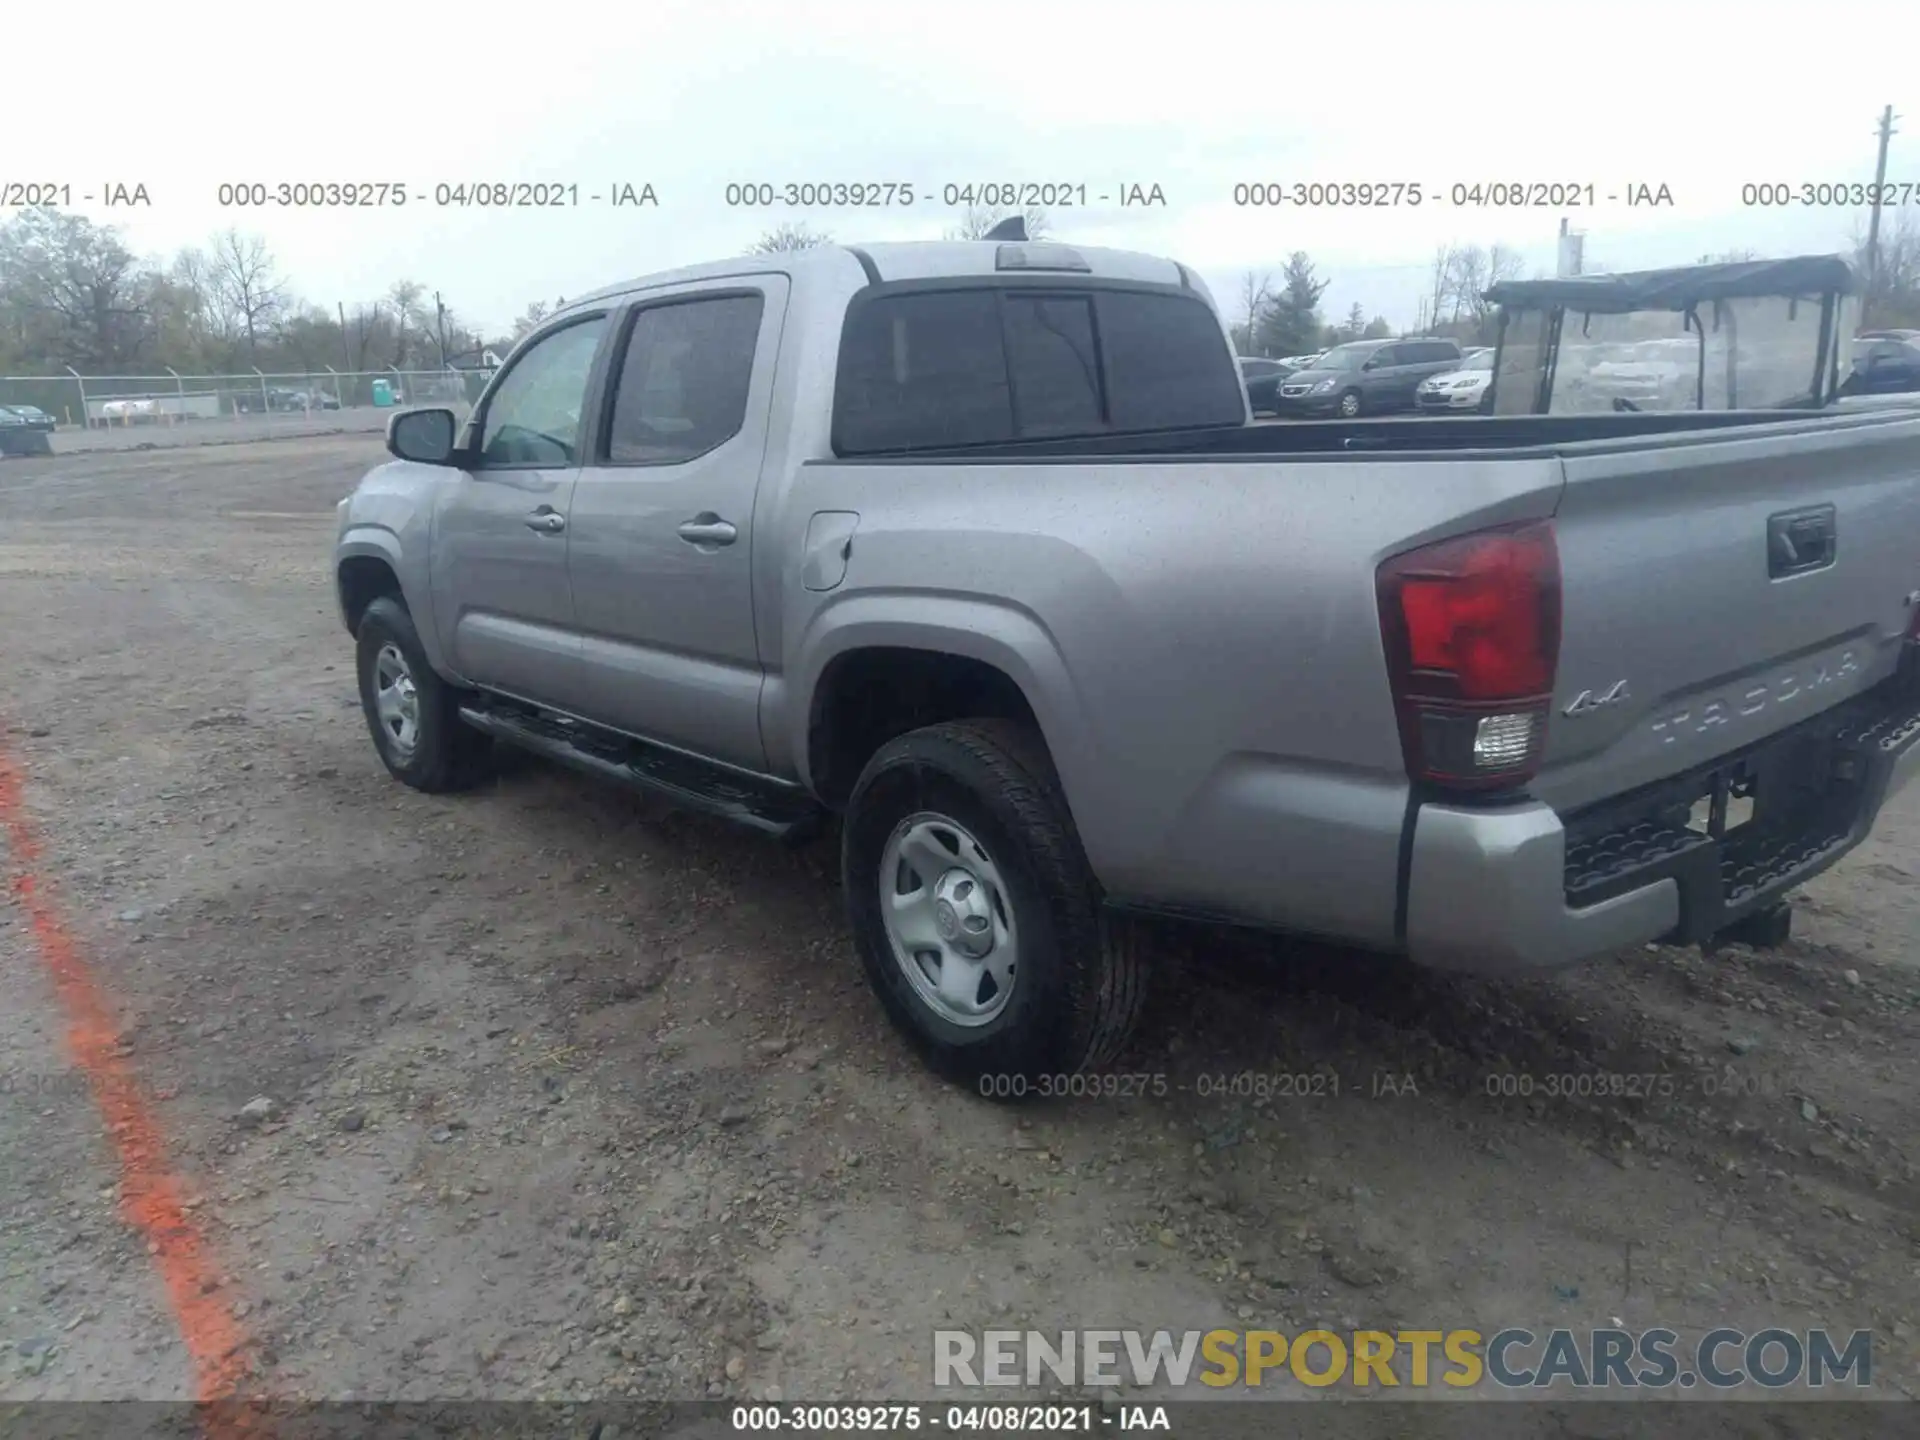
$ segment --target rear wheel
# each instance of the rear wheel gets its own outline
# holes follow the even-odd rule
[[[1147,959],[1139,926],[1105,915],[1050,759],[1032,729],[1002,720],[937,724],[898,738],[876,753],[856,785],[843,827],[842,865],[849,919],[866,973],[895,1024],[936,1071],[994,1098],[1015,1099],[1055,1092],[1050,1082],[1112,1061],[1137,1023],[1147,986]]]
[[[1348,390],[1339,397],[1338,412],[1342,418],[1354,418],[1360,415],[1362,408],[1361,394],[1356,390]]]
[[[369,604],[357,631],[357,669],[363,710],[375,745],[391,775],[413,788],[430,793],[466,789],[487,775],[493,747],[490,738],[465,725],[458,717],[458,693],[432,670],[409,612],[395,599],[382,597]]]

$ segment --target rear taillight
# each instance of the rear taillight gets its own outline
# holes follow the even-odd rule
[[[1522,784],[1536,772],[1543,752],[1559,648],[1561,592],[1557,547],[1551,522],[1537,522],[1461,536],[1390,558],[1379,567],[1377,587],[1383,636],[1408,775],[1415,780],[1456,788],[1491,789]]]

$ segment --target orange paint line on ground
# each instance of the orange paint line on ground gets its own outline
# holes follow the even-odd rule
[[[223,1297],[211,1246],[183,1204],[181,1183],[167,1168],[163,1132],[123,1054],[111,1007],[37,871],[42,851],[25,805],[22,771],[0,746],[0,831],[6,836],[11,862],[11,889],[28,922],[66,1021],[68,1046],[73,1062],[86,1075],[120,1167],[121,1217],[145,1237],[191,1361],[196,1399],[205,1404],[232,1400],[246,1367],[243,1350],[248,1338]]]

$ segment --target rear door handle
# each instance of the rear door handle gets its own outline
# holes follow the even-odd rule
[[[548,507],[543,507],[526,517],[525,524],[530,528],[543,533],[557,533],[563,531],[566,525],[566,517]]]
[[[737,539],[738,532],[735,526],[711,512],[702,512],[693,519],[681,525],[677,530],[681,538],[694,545],[704,547],[716,547],[730,545]]]

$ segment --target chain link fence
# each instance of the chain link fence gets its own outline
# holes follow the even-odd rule
[[[325,367],[318,371],[195,375],[169,371],[156,375],[78,375],[0,376],[0,406],[32,406],[48,414],[63,428],[109,428],[210,423],[252,415],[321,415],[333,411],[424,405],[446,405],[465,415],[492,374],[490,369],[340,371]]]

